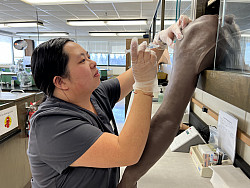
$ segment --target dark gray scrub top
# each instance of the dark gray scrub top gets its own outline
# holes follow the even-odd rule
[[[104,131],[118,135],[117,129],[112,111],[112,109],[120,97],[120,85],[118,79],[112,79],[102,82],[99,86],[93,93],[91,97],[91,101],[95,108],[98,116],[91,112],[76,105],[64,101],[54,97],[48,97],[39,107],[38,111],[32,116],[31,123],[31,128],[27,153],[29,158],[32,175],[32,188],[48,188],[53,187],[82,188],[115,188],[118,184],[120,173],[118,168],[99,168],[77,167],[70,167],[70,165],[88,150],[97,139],[101,136]],[[114,123],[114,128],[111,127],[110,121]]]

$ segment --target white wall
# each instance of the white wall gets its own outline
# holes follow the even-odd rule
[[[108,68],[113,70],[113,75],[117,75],[115,76],[122,74],[124,71],[125,73],[126,68],[124,67],[113,67],[111,66]]]
[[[249,135],[250,135],[250,113],[241,109],[222,100],[204,91],[197,88],[193,96],[196,99],[212,110],[218,114],[220,109],[221,110],[231,114],[237,118],[238,120],[238,128]],[[239,155],[250,165],[250,147],[242,141],[241,140],[237,138],[237,143],[236,150]],[[202,112],[201,108],[194,104],[191,104],[192,108],[195,114],[197,114],[205,123],[209,125],[216,126],[217,128],[218,121],[217,121],[209,115],[206,113]]]

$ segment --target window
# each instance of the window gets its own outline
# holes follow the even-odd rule
[[[100,66],[125,66],[126,64],[126,53],[125,55],[126,41],[124,40],[115,40],[113,41],[80,41],[78,42],[84,49],[88,51],[92,60],[96,61],[97,65]]]
[[[110,50],[109,48],[110,53],[109,58],[109,65],[112,66],[126,66],[126,56],[125,52],[126,46],[126,40],[116,40],[114,41],[110,41],[109,44]]]
[[[103,65],[107,66],[108,64],[108,54],[102,53],[90,53],[90,59],[91,59],[96,62],[99,67],[99,65]]]
[[[246,43],[245,54],[245,64],[249,66],[250,66],[250,42],[248,42]]]
[[[109,65],[112,66],[125,66],[126,64],[126,56],[125,52],[124,54],[116,53],[118,54],[110,54],[109,57]]]
[[[0,64],[13,64],[13,52],[12,37],[6,36],[4,36],[0,35]]]

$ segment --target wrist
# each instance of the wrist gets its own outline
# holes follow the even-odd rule
[[[139,94],[146,95],[152,97],[154,97],[153,92],[147,92],[137,89],[135,91],[134,89],[134,94]]]
[[[157,76],[156,74],[155,79],[151,80],[152,81],[139,82],[135,80],[135,82],[133,86],[133,89],[136,90],[140,90],[146,93],[150,93],[151,91],[151,93],[159,91],[158,90],[158,81]]]

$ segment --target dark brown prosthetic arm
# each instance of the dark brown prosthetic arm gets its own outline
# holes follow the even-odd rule
[[[192,22],[182,31],[184,37],[181,41],[177,41],[175,45],[173,68],[169,84],[166,89],[163,102],[158,110],[152,118],[150,130],[146,146],[142,155],[138,163],[132,166],[126,168],[121,181],[118,187],[121,188],[132,188],[137,187],[137,181],[159,160],[166,151],[173,140],[177,132],[186,107],[196,87],[199,74],[202,71],[206,68],[213,65],[215,49],[217,28],[218,22],[218,17],[214,15],[205,15]]]

